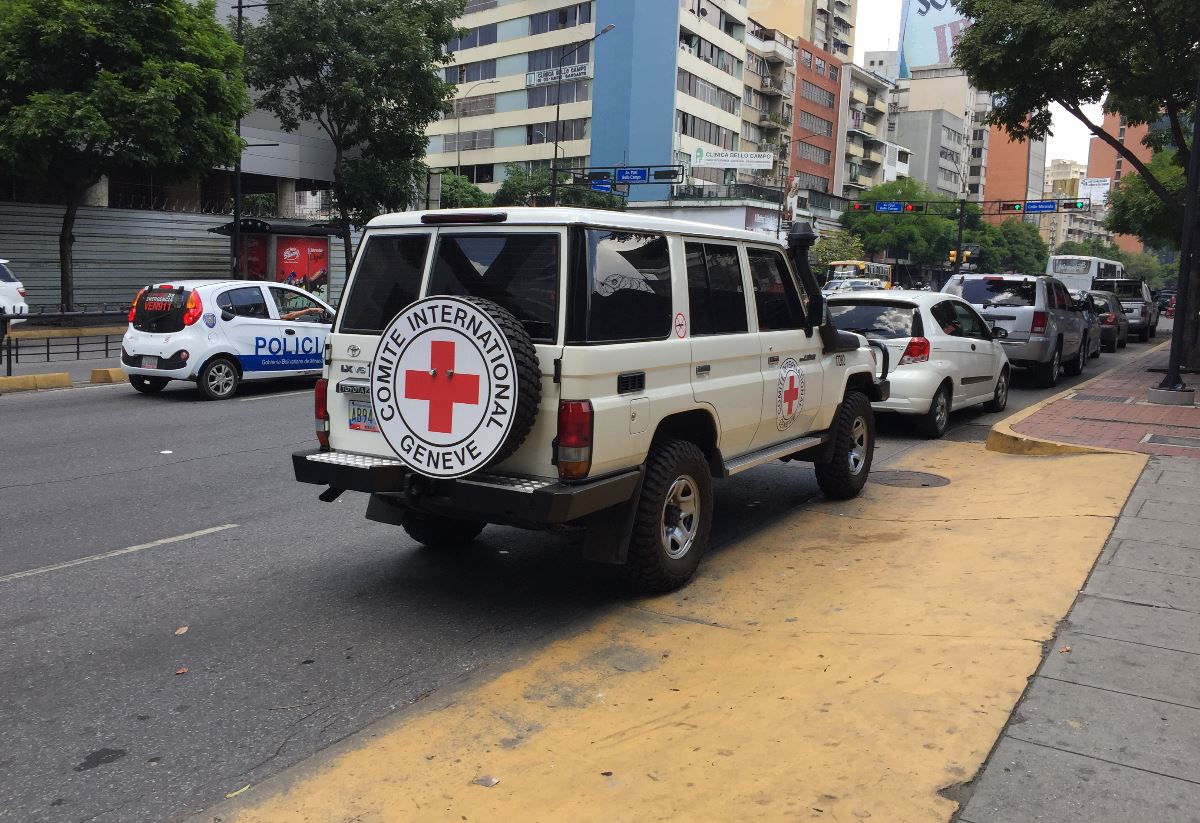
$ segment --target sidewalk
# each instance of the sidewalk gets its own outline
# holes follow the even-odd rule
[[[67,327],[33,326],[23,323],[13,327],[10,333],[20,358],[12,363],[12,376],[25,378],[40,376],[51,379],[53,387],[89,382],[94,369],[112,369],[120,367],[120,338],[127,326],[111,324],[72,328]],[[7,349],[0,344],[0,391],[26,390],[28,381],[12,381],[2,379],[8,375]],[[107,348],[112,356],[104,357],[106,342],[104,335],[108,335]],[[49,342],[49,359],[45,348]],[[81,356],[76,358],[76,345]]]
[[[969,799],[956,818],[960,823],[1153,821],[1163,823],[1200,820],[1200,605],[1200,455],[1200,408],[1146,405],[1144,389],[1157,385],[1162,375],[1145,370],[1166,362],[1165,347],[1086,385],[1081,392],[1053,402],[1012,428],[1020,433],[1043,438],[1152,454],[1095,566],[980,774],[966,789]],[[1106,486],[1105,478],[1097,473],[1093,490]]]

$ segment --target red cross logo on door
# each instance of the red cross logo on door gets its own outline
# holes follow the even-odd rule
[[[797,381],[797,377],[794,373],[790,373],[787,378],[787,382],[783,396],[785,407],[785,416],[790,417],[794,414],[796,403],[800,396],[800,392]]]
[[[478,405],[480,375],[455,373],[455,342],[434,340],[431,344],[431,367],[430,371],[406,370],[405,398],[429,401],[428,431],[449,434],[453,429],[453,410],[455,404]]]

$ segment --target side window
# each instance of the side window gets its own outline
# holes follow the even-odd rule
[[[736,245],[685,243],[687,262],[692,335],[706,335],[748,332],[748,319],[740,264]]]
[[[320,303],[310,297],[299,292],[284,288],[272,286],[270,292],[275,302],[280,320],[298,322],[308,322],[317,323],[321,322],[325,309]]]
[[[794,281],[783,257],[778,251],[748,246],[747,250],[760,331],[767,331],[803,328],[805,323],[805,309]]]
[[[270,315],[267,305],[260,288],[256,286],[251,286],[231,289],[221,293],[217,298],[218,307],[240,317],[267,319]]]
[[[960,337],[964,336],[964,331],[953,301],[943,301],[930,308],[930,312],[939,330],[946,335]]]
[[[1056,282],[1050,284],[1053,290],[1053,307],[1057,309],[1062,309],[1064,310],[1068,308],[1069,302],[1065,291],[1061,285]]]
[[[590,229],[586,232],[586,251],[588,266],[588,278],[583,336],[586,342],[614,342],[666,338],[672,331],[672,303],[671,270],[668,243],[664,235],[622,231]]]
[[[428,233],[374,236],[368,239],[350,287],[340,306],[342,317],[340,328],[342,332],[377,334],[405,307],[416,300],[419,294],[425,259],[430,237]]]
[[[962,330],[963,336],[978,339],[990,339],[990,334],[983,320],[969,305],[956,302],[952,304]]]

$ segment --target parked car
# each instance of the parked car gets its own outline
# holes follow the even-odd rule
[[[1169,302],[1164,315],[1168,318],[1174,318],[1177,304],[1177,295],[1172,295],[1169,300]]]
[[[1157,335],[1157,326],[1160,312],[1157,303],[1151,295],[1149,287],[1143,280],[1127,279],[1096,279],[1093,284],[1093,290],[1112,292],[1118,297],[1128,321],[1130,330],[1142,342],[1146,342]]]
[[[1099,317],[1101,330],[1101,345],[1109,351],[1114,352],[1119,348],[1123,348],[1128,344],[1129,324],[1122,306],[1116,295],[1110,292],[1098,291],[1089,291],[1089,297]]]
[[[1165,311],[1169,306],[1172,300],[1177,293],[1177,289],[1172,287],[1168,287],[1160,290],[1155,294],[1155,299],[1160,311]]]
[[[1005,329],[1006,335],[1001,341],[1011,365],[1032,370],[1039,386],[1055,387],[1062,371],[1072,376],[1081,373],[1086,365],[1090,344],[1083,302],[1073,299],[1064,285],[1054,277],[1011,274],[959,274],[951,277],[943,288],[943,292],[962,297],[979,310],[991,327]]]
[[[147,395],[161,391],[171,379],[195,381],[202,397],[213,401],[233,397],[242,381],[281,377],[320,376],[326,339],[335,309],[302,290],[282,283],[262,283],[239,280],[179,281],[145,287],[135,298],[128,315],[129,327],[122,340],[121,365],[134,389]]]
[[[822,293],[827,296],[847,291],[852,291],[873,290],[880,287],[872,285],[872,281],[865,279],[841,279],[829,281],[822,290]]]
[[[881,341],[889,350],[891,397],[871,404],[876,412],[894,412],[915,417],[917,427],[926,437],[937,438],[945,434],[951,412],[984,402],[988,411],[1002,411],[1007,405],[1011,370],[1002,344],[1005,329],[990,330],[980,314],[965,300],[941,292],[890,291],[834,295],[827,304],[835,327]]]
[[[1101,313],[1091,300],[1087,291],[1068,291],[1074,300],[1082,302],[1084,307],[1083,312],[1087,324],[1088,358],[1097,358],[1102,354],[1101,339],[1102,334],[1100,317]]]
[[[29,310],[26,300],[26,291],[23,285],[8,266],[8,261],[0,259],[0,315],[27,315]],[[20,319],[12,319],[11,323],[20,323],[25,321]],[[0,332],[4,331],[4,321],[0,321]]]

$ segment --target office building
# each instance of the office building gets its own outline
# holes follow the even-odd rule
[[[890,81],[854,64],[844,64],[846,76],[843,82],[841,101],[841,118],[843,127],[839,135],[838,154],[845,157],[842,185],[842,195],[848,198],[855,198],[864,190],[884,181],[884,148],[887,138],[889,99],[894,86]],[[907,145],[903,137],[899,137],[897,142]]]
[[[1107,178],[1112,188],[1118,187],[1123,176],[1136,172],[1115,149],[1096,136],[1090,139],[1087,169],[1087,178]],[[1143,142],[1149,131],[1149,126],[1145,124],[1132,126],[1127,124],[1125,118],[1118,114],[1105,112],[1102,126],[1103,130],[1113,135],[1141,161],[1148,163],[1153,152]],[[1144,251],[1144,245],[1137,236],[1113,234],[1113,242],[1124,251],[1139,252]],[[1092,207],[1093,212],[1103,212],[1101,203],[1093,202]]]
[[[882,51],[867,51],[863,57],[863,63],[865,68],[893,82],[899,80],[899,50],[884,50]]]
[[[911,149],[909,176],[924,183],[933,193],[958,200],[964,192],[964,151],[966,147],[966,124],[963,118],[945,109],[933,109],[900,111],[894,114],[893,140]]]
[[[1070,241],[1083,242],[1092,241],[1112,243],[1112,235],[1103,225],[1103,213],[1099,211],[1077,212],[1050,212],[1040,217],[1040,229],[1043,239],[1052,251],[1064,243]],[[1087,165],[1064,159],[1052,159],[1046,168],[1043,198],[1056,200],[1073,199],[1080,196],[1080,181],[1087,176]]]
[[[1023,142],[1012,141],[999,127],[990,126],[989,167],[989,179],[986,198],[990,201],[1022,201],[1042,199],[1045,187],[1046,145],[1044,141],[1027,140]],[[999,212],[999,210],[985,209],[985,220],[997,224],[1012,218],[1012,214]],[[1025,215],[1023,219],[1036,225],[1040,219],[1035,215]]]

